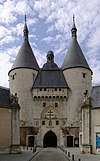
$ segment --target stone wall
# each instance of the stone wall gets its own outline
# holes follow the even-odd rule
[[[11,138],[11,109],[1,108],[0,109],[0,152],[3,153],[4,152],[5,153],[9,153],[10,152]]]

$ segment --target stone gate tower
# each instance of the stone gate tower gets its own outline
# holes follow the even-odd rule
[[[73,26],[71,31],[72,35],[72,39],[71,44],[66,55],[63,63],[60,69],[54,61],[54,54],[51,50],[47,54],[47,61],[42,68],[39,67],[28,40],[28,30],[25,18],[24,35],[24,40],[20,50],[9,73],[10,90],[11,94],[17,94],[20,106],[21,107],[20,111],[20,119],[21,141],[21,145],[34,146],[39,146],[46,147],[50,146],[54,147],[59,146],[78,146],[79,136],[79,132],[81,116],[81,108],[85,91],[91,92],[91,76],[92,72],[88,65],[88,64],[77,41],[77,31],[74,20],[73,18]]]

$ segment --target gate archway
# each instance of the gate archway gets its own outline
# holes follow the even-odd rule
[[[44,136],[43,141],[43,147],[57,147],[57,138],[56,134],[52,131],[48,131]]]

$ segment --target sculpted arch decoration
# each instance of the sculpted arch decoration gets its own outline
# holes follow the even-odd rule
[[[60,122],[59,121],[59,116],[58,111],[54,108],[50,106],[51,107],[46,107],[43,111],[41,115],[41,120],[42,122],[45,121],[45,125],[47,126],[51,126],[56,125],[56,121]]]

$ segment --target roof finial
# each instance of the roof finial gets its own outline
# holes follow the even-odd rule
[[[25,15],[25,25],[26,23],[26,13]]]
[[[73,22],[75,25],[75,17],[73,13]]]
[[[77,35],[76,32],[77,34],[77,29],[75,23],[75,17],[73,13],[73,25],[71,30],[72,34],[72,37],[77,37]]]
[[[27,38],[28,38],[28,30],[27,25],[26,14],[25,15],[25,21],[24,28],[23,33],[24,31],[24,37]]]

